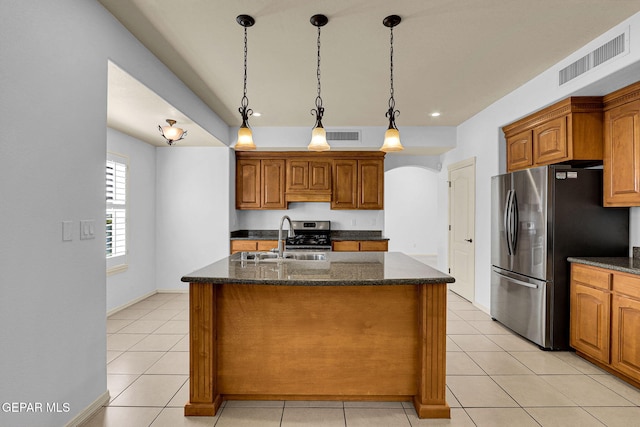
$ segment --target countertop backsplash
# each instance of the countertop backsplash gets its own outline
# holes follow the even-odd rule
[[[293,220],[331,220],[331,230],[369,230],[384,231],[384,210],[332,210],[329,203],[315,203],[290,203],[288,210],[236,210],[237,221],[233,228],[235,230],[272,230],[277,229],[283,215],[287,215]]]

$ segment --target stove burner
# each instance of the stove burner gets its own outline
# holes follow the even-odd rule
[[[330,221],[292,221],[294,236],[287,238],[285,248],[294,249],[312,249],[316,248],[329,249],[331,248],[330,232]]]

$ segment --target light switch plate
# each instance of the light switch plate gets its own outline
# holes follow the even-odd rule
[[[81,220],[80,223],[80,239],[83,240],[90,239],[94,239],[95,237],[95,220]]]
[[[73,222],[71,221],[62,221],[62,240],[65,241],[72,241],[73,239]]]

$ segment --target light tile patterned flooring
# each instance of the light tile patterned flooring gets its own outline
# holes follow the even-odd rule
[[[447,380],[447,400],[452,408],[450,420],[419,420],[409,402],[363,402],[227,401],[216,417],[183,417],[183,405],[188,399],[188,295],[160,293],[152,296],[109,317],[107,324],[107,369],[110,403],[84,424],[88,427],[99,426],[135,427],[146,426],[214,426],[218,427],[275,426],[409,427],[414,426],[625,426],[640,425],[640,390],[630,386],[569,352],[546,352],[513,334],[462,298],[452,293],[448,297]]]

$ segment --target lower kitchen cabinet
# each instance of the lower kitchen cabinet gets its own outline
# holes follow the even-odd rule
[[[574,263],[571,269],[571,300],[570,304],[571,322],[571,345],[579,355],[594,363],[635,386],[640,387],[640,313],[640,276]]]
[[[237,252],[248,251],[269,251],[272,249],[277,248],[278,244],[277,240],[231,240],[230,245],[230,253],[232,254]]]
[[[611,343],[611,367],[639,381],[640,379],[640,277],[617,273],[614,277],[614,292],[612,300],[612,315],[611,326],[612,330]]]
[[[378,251],[388,251],[388,240],[367,240],[365,241],[332,241],[332,250],[338,252]]]

